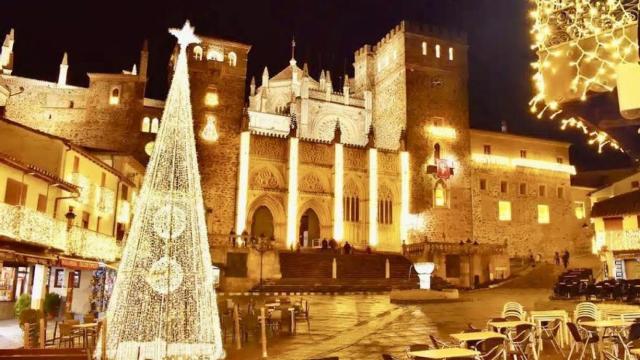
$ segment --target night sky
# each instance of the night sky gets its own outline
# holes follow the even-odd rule
[[[147,97],[165,99],[167,87],[167,62],[175,40],[167,32],[167,27],[180,27],[188,17],[200,34],[236,40],[253,45],[249,58],[248,79],[254,74],[258,80],[266,64],[272,76],[289,64],[291,36],[296,38],[296,57],[299,63],[308,62],[312,76],[317,77],[321,68],[331,70],[334,83],[342,83],[336,77],[346,71],[353,77],[353,52],[365,43],[374,44],[404,18],[468,32],[470,77],[469,82],[471,122],[473,128],[499,130],[501,121],[507,121],[510,132],[573,142],[571,157],[579,170],[629,166],[628,158],[620,153],[607,150],[602,154],[587,145],[585,136],[569,131],[561,132],[556,122],[536,120],[529,112],[527,104],[532,94],[530,62],[535,58],[529,47],[529,3],[525,0],[185,0],[79,0],[3,0],[0,9],[0,32],[3,36],[13,26],[16,30],[15,59],[15,75],[55,81],[63,51],[69,51],[69,84],[87,86],[87,72],[118,72],[138,62],[141,44],[146,37],[150,43],[150,64]]]

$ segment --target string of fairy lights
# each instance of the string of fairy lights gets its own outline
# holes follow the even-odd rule
[[[588,92],[612,92],[616,85],[616,69],[619,64],[638,63],[638,42],[636,36],[636,29],[640,7],[638,0],[531,0],[535,5],[531,13],[533,20],[531,32],[533,39],[532,49],[538,53],[538,60],[531,65],[535,72],[533,79],[536,93],[529,103],[531,112],[537,114],[538,118],[548,117],[559,121],[561,129],[574,128],[584,133],[588,138],[588,143],[597,147],[600,153],[606,146],[624,152],[618,142],[604,131],[579,118],[563,116],[563,104],[572,101],[587,101]]]
[[[199,42],[188,21],[181,30],[172,29],[171,33],[177,37],[180,47],[174,74],[154,148],[151,155],[139,197],[136,201],[131,226],[107,312],[106,349],[98,348],[97,355],[103,360],[102,353],[110,360],[149,359],[187,359],[210,360],[225,358],[222,341],[205,220],[203,199],[196,153],[186,51],[188,45]]]

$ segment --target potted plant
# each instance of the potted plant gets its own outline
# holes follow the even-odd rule
[[[47,293],[44,299],[43,309],[48,318],[51,319],[56,318],[59,313],[60,308],[61,304],[61,298],[58,294],[54,293]]]
[[[20,319],[20,316],[24,310],[30,309],[31,303],[31,297],[30,295],[25,293],[25,294],[20,295],[14,306],[14,311],[16,318]]]

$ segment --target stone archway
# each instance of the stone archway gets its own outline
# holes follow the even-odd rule
[[[315,241],[316,247],[320,242],[320,224],[319,217],[313,209],[309,208],[302,215],[300,220],[298,236],[299,242],[299,247],[313,247]]]
[[[265,236],[263,237],[270,238],[274,237],[274,225],[273,216],[271,212],[268,207],[264,206],[259,206],[253,214],[251,225],[251,236],[256,237]]]

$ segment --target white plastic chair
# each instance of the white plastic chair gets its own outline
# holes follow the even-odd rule
[[[516,302],[508,302],[504,304],[502,312],[502,317],[507,319],[515,317],[516,318],[520,320],[524,320],[526,317],[526,313],[524,310],[522,305]]]

